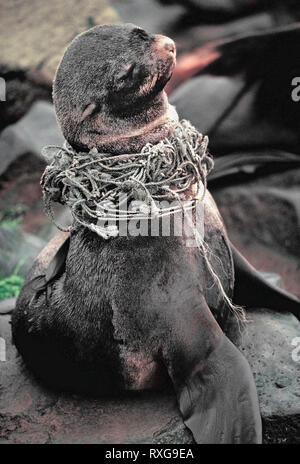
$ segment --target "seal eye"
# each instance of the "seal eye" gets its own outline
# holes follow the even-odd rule
[[[135,68],[136,64],[134,63],[131,64],[126,66],[116,75],[116,81],[120,83],[121,83],[132,77],[134,68]]]

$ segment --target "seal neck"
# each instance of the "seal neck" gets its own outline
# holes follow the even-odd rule
[[[126,153],[139,153],[147,143],[156,144],[163,140],[172,136],[174,131],[178,124],[178,116],[175,107],[169,104],[166,94],[163,91],[152,103],[147,109],[144,108],[139,115],[127,117],[119,117],[115,114],[113,118],[110,114],[99,113],[89,125],[88,130],[84,131],[80,138],[79,144],[69,141],[69,142],[76,151],[88,151],[94,147],[101,153],[119,154]]]
[[[102,137],[100,140],[101,145],[108,143],[122,143],[130,141],[130,139],[135,139],[139,137],[143,138],[143,140],[148,137],[151,139],[151,143],[157,143],[167,137],[172,135],[179,121],[178,115],[174,106],[168,104],[166,111],[161,115],[154,120],[139,127],[123,134],[118,134],[118,135]],[[169,134],[165,135],[166,131]],[[145,144],[143,142],[143,147]]]

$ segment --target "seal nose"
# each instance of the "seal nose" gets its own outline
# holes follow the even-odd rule
[[[175,54],[175,45],[174,41],[168,38],[166,38],[164,45],[163,45],[166,50],[174,54]]]
[[[157,46],[161,49],[169,52],[170,53],[175,55],[176,53],[176,48],[175,44],[173,40],[166,36],[160,35],[156,35],[156,40]]]

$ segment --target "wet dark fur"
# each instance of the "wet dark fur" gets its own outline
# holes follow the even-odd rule
[[[115,143],[101,142],[101,136],[106,136],[126,133],[154,120],[165,110],[167,102],[165,95],[161,92],[171,76],[174,64],[172,58],[164,56],[164,50],[158,48],[158,42],[161,36],[152,36],[143,30],[133,25],[117,25],[101,27],[101,41],[99,41],[99,28],[93,28],[84,34],[85,40],[79,36],[75,39],[67,50],[58,69],[55,80],[53,96],[58,119],[65,137],[75,148],[86,149],[96,146],[101,150],[117,153],[139,151],[145,143],[145,138],[133,139],[126,143]],[[82,120],[82,115],[89,106],[92,112],[88,118]],[[150,92],[143,91],[151,82],[154,75],[155,81]],[[169,133],[164,129],[160,137],[165,137]]]
[[[191,300],[196,305],[199,292],[204,294],[215,316],[223,326],[229,317],[221,297],[212,286],[212,278],[203,271],[204,264],[197,248],[186,248],[183,238],[171,237],[121,237],[108,241],[101,240],[96,234],[82,228],[72,234],[65,267],[55,280],[28,305],[33,293],[31,278],[43,273],[43,266],[37,261],[18,299],[17,309],[13,315],[13,336],[27,364],[45,383],[55,389],[100,395],[112,394],[128,388],[135,388],[136,375],[127,360],[136,353],[144,353],[154,364],[152,370],[153,381],[143,388],[164,388],[166,379],[161,368],[164,363],[163,351],[172,352],[178,348],[176,340],[179,335],[174,327],[177,311],[184,311]],[[207,236],[211,239],[210,246],[218,254],[213,263],[221,276],[225,290],[231,296],[233,291],[233,270],[228,240],[222,230],[223,226],[218,217],[210,214],[211,218],[207,225]],[[167,322],[162,308],[174,311],[174,321]],[[121,357],[120,350],[122,346],[125,354]],[[213,319],[206,324],[214,326]],[[224,261],[223,265],[218,261],[220,257]],[[183,322],[179,317],[178,324]]]

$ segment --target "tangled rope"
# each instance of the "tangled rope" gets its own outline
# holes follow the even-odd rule
[[[55,223],[51,206],[53,200],[69,206],[75,223],[85,226],[105,239],[117,236],[119,231],[115,225],[101,226],[99,220],[109,220],[150,219],[172,214],[182,209],[182,200],[185,200],[185,194],[193,184],[197,186],[197,192],[187,209],[195,208],[201,182],[203,186],[202,199],[206,190],[206,179],[213,166],[213,160],[207,151],[208,137],[203,137],[187,120],[182,120],[175,129],[172,136],[154,145],[149,143],[145,145],[140,153],[116,155],[100,153],[94,148],[87,153],[78,153],[66,142],[63,147],[48,146],[43,149],[44,158],[53,160],[46,168],[41,181],[47,213]],[[246,321],[243,309],[233,304],[226,294],[221,283],[208,258],[210,251],[204,239],[196,234],[197,245],[205,261],[207,268],[223,298],[224,303],[233,313],[240,323]],[[141,200],[141,206],[133,211],[121,208],[120,197],[124,193],[127,200]],[[177,201],[178,206],[158,208],[156,202],[164,199]],[[55,224],[61,231],[66,230]]]
[[[52,200],[69,206],[75,223],[81,224],[106,239],[118,235],[118,229],[115,225],[101,226],[97,221],[140,219],[150,219],[154,217],[161,217],[174,213],[183,206],[158,208],[155,202],[163,199],[180,201],[185,199],[185,194],[193,184],[197,186],[197,196],[202,182],[205,194],[207,175],[213,167],[213,161],[207,150],[208,142],[208,136],[203,137],[187,120],[182,120],[176,128],[172,136],[154,145],[149,143],[145,145],[140,153],[116,155],[99,153],[95,147],[87,153],[83,152],[77,153],[67,142],[62,148],[50,146],[43,149],[43,153],[46,158],[53,158],[52,162],[46,169],[41,180],[41,185],[43,189],[46,211],[55,223],[51,206]],[[139,200],[142,204],[134,210],[122,209],[121,194],[126,195],[126,201]],[[191,201],[189,208],[195,207],[195,202]],[[56,224],[60,230],[65,230]]]

